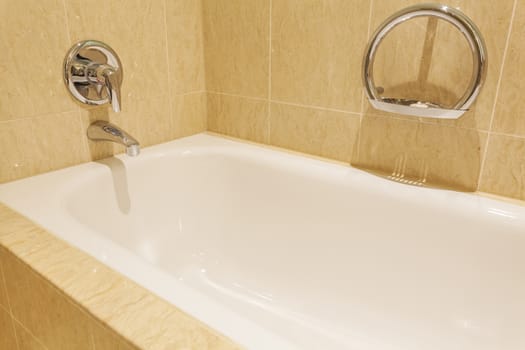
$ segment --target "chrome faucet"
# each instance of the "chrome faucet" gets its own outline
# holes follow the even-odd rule
[[[74,45],[69,51],[64,61],[64,80],[67,87],[71,94],[78,100],[83,103],[93,105],[99,105],[110,103],[115,112],[120,112],[121,108],[121,98],[120,87],[122,83],[123,75],[122,65],[118,56],[112,48],[102,42],[93,40],[85,40]]]
[[[108,122],[99,120],[94,122],[88,127],[87,131],[87,135],[90,140],[97,141],[109,141],[118,143],[124,145],[126,148],[126,155],[133,157],[139,155],[140,151],[140,146],[137,140],[127,133],[118,127]]]
[[[106,44],[96,40],[85,40],[77,43],[70,49],[64,61],[64,81],[71,94],[80,102],[91,105],[99,105],[110,103],[115,112],[121,112],[121,87],[123,75],[122,65],[118,56],[114,50]],[[109,141],[121,144],[126,147],[126,155],[134,157],[140,153],[140,147],[137,140],[120,128],[108,122],[99,120],[94,122],[88,127],[87,135],[90,140],[97,141]]]

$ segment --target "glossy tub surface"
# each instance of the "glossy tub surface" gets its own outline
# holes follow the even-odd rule
[[[93,256],[249,349],[466,350],[525,350],[525,207],[497,201],[476,195],[413,187],[387,181],[349,167],[203,134],[144,149],[138,158],[120,156],[0,185],[0,201],[28,217],[59,237]]]

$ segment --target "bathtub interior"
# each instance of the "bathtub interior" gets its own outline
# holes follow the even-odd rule
[[[515,349],[525,346],[525,279],[525,219],[524,209],[472,195],[413,187],[388,182],[351,168],[203,135],[149,148],[137,160],[118,157],[103,160],[94,165],[96,172],[79,176],[62,187],[61,208],[78,224],[94,234],[103,236],[148,264],[168,273],[171,277],[303,349],[334,348],[365,349]]]

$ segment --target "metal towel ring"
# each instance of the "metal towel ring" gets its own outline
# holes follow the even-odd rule
[[[375,32],[366,49],[363,64],[363,80],[367,96],[372,106],[376,109],[394,113],[431,118],[456,119],[466,112],[474,102],[480,92],[485,79],[487,68],[487,52],[484,40],[477,26],[464,14],[459,10],[440,4],[421,4],[408,7],[396,13],[385,20]],[[436,103],[420,101],[413,99],[400,99],[380,97],[373,80],[373,65],[378,47],[384,38],[393,28],[402,23],[413,18],[423,16],[437,17],[450,23],[460,30],[466,39],[473,53],[473,74],[468,89],[452,109],[445,108]]]

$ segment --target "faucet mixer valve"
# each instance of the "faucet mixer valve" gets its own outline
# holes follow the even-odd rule
[[[106,44],[99,41],[91,40],[86,40],[77,43],[70,49],[64,61],[64,80],[67,87],[71,94],[78,100],[83,103],[91,105],[99,105],[110,103],[115,112],[120,112],[121,108],[121,87],[123,76],[123,72],[122,65],[118,56],[114,50]]]

